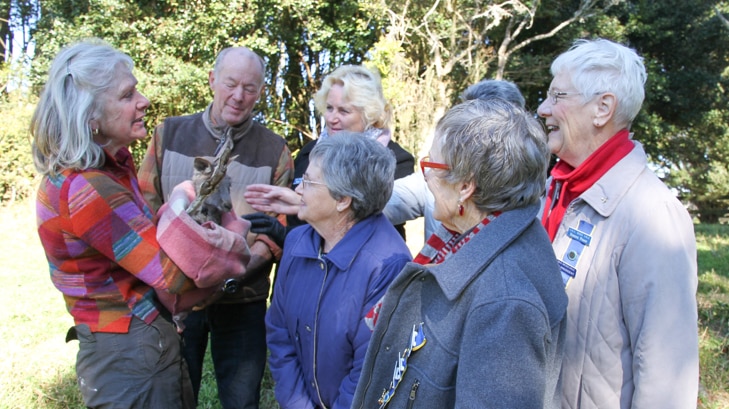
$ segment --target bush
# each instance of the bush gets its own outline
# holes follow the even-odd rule
[[[10,92],[0,96],[0,114],[4,119],[4,123],[0,130],[0,203],[7,203],[21,201],[32,196],[37,184],[38,176],[33,164],[31,149],[31,141],[29,126],[35,104],[30,98],[23,96],[20,91]]]

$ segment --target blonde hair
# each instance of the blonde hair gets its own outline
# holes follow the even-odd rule
[[[326,100],[332,85],[341,85],[343,89],[343,96],[346,102],[350,104],[361,113],[364,120],[365,129],[374,128],[384,129],[389,128],[391,119],[391,108],[385,99],[379,74],[358,65],[342,65],[325,77],[321,87],[314,97],[316,109],[323,114],[326,110],[327,105]]]

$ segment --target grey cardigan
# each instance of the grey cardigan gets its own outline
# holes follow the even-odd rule
[[[387,292],[371,339],[352,408],[380,408],[378,400],[390,386],[398,359],[410,344],[413,328],[421,323],[426,340],[424,345],[409,355],[405,372],[388,406],[392,408],[529,408],[558,407],[560,394],[559,373],[562,358],[564,323],[567,301],[556,260],[546,233],[535,217],[538,205],[502,213],[479,232],[462,248],[439,265],[408,264],[393,282]]]

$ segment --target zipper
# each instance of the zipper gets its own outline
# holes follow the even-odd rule
[[[416,394],[420,384],[419,380],[416,379],[414,383],[411,388],[409,395],[407,406],[406,405],[407,409],[412,409],[414,405]]]
[[[322,251],[320,247],[318,257],[321,267],[324,271],[324,275],[317,302],[315,312],[313,334],[313,381],[319,403],[323,409],[327,409],[327,406],[323,402],[317,377],[318,341],[318,325],[320,305],[325,287],[329,270],[326,261],[322,255]]]

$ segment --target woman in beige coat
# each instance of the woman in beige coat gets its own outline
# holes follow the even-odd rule
[[[698,388],[698,340],[696,294],[697,282],[696,247],[692,221],[684,207],[647,166],[647,157],[640,143],[633,141],[629,129],[642,104],[646,74],[642,59],[631,49],[606,40],[581,40],[554,61],[551,69],[554,77],[547,96],[537,110],[548,128],[548,147],[560,159],[552,171],[541,219],[552,241],[569,298],[565,355],[562,368],[563,408],[695,408]]]

